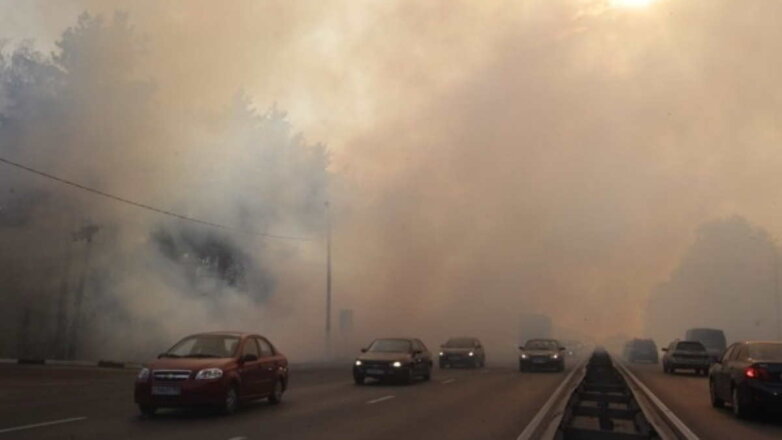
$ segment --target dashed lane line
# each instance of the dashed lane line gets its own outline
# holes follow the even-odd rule
[[[456,379],[450,378],[452,379],[448,379],[441,382],[443,384],[449,384],[455,382]]]
[[[388,400],[395,398],[397,396],[392,395],[389,395],[368,401],[367,404],[373,404]]]
[[[56,425],[68,423],[85,420],[88,418],[86,417],[74,417],[70,418],[57,420],[44,422],[13,427],[0,429],[0,434],[2,434],[24,430]]]

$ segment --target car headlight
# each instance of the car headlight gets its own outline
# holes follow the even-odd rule
[[[468,355],[469,356],[471,357],[474,356],[474,352],[469,352]]]
[[[439,352],[439,356],[442,356],[440,357],[444,356],[444,352]]]
[[[355,366],[360,366],[362,365],[362,361],[360,360],[356,360],[355,362]]]
[[[399,361],[394,361],[396,362],[393,362],[392,366],[396,368],[400,368],[402,365],[403,364]]]
[[[139,372],[137,376],[137,380],[142,381],[147,381],[149,377],[150,372],[148,368],[142,368]]]
[[[527,359],[528,356],[527,355],[522,353],[521,355],[521,359]]]
[[[555,354],[551,355],[551,358],[554,359],[558,359],[559,357],[559,355],[558,354]]]
[[[200,380],[217,379],[223,377],[223,370],[218,368],[206,368],[208,369],[203,369],[198,372],[195,378],[196,380]]]

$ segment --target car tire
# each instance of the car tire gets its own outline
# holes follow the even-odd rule
[[[235,384],[230,386],[226,393],[223,404],[222,408],[222,412],[227,415],[235,413],[238,409],[240,404],[239,397],[239,392],[238,388]]]
[[[745,419],[750,417],[751,413],[750,408],[742,402],[742,397],[739,388],[734,386],[731,393],[732,399],[732,406],[733,412],[736,417],[740,419]]]
[[[713,408],[723,408],[725,403],[722,399],[718,397],[715,384],[713,380],[709,380],[710,401]]]
[[[521,372],[525,372],[525,367],[522,362],[519,362],[519,371]]]
[[[439,368],[441,369],[445,369],[447,364],[445,362],[441,361],[439,363]]]
[[[275,380],[274,388],[272,392],[268,397],[269,403],[275,405],[281,403],[284,391],[284,385],[282,379]]]
[[[355,375],[354,373],[354,381],[356,385],[364,385],[365,383],[365,377],[361,375]]]
[[[140,411],[142,415],[148,417],[154,417],[157,411],[157,407],[150,405],[145,405],[142,404],[138,405]]]

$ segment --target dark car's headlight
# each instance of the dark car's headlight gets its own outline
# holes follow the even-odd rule
[[[206,368],[208,369],[203,369],[198,372],[195,378],[196,380],[200,380],[217,379],[223,377],[223,370],[219,368]]]
[[[394,368],[398,368],[402,367],[402,362],[398,361],[396,361],[392,363],[392,365]]]
[[[139,372],[137,376],[137,380],[142,382],[146,382],[149,378],[150,372],[148,368],[142,368]]]
[[[362,361],[360,360],[356,360],[355,362],[355,366],[360,366],[362,365]]]

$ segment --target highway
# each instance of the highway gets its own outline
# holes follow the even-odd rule
[[[678,372],[673,375],[663,374],[661,365],[637,364],[626,364],[633,373],[701,439],[759,439],[782,439],[782,418],[779,413],[770,413],[748,420],[740,420],[734,417],[729,407],[722,409],[712,408],[709,401],[708,378],[687,372]]]
[[[141,417],[133,403],[132,394],[135,371],[99,368],[11,365],[0,365],[0,439],[168,439],[177,438],[218,440],[261,439],[435,439],[515,439],[568,373],[521,373],[511,366],[494,366],[479,370],[436,369],[431,382],[417,382],[411,385],[369,384],[360,387],[352,383],[350,364],[342,368],[292,369],[290,387],[281,405],[273,406],[263,401],[248,405],[235,415],[225,416],[206,411],[166,411],[153,418]]]

